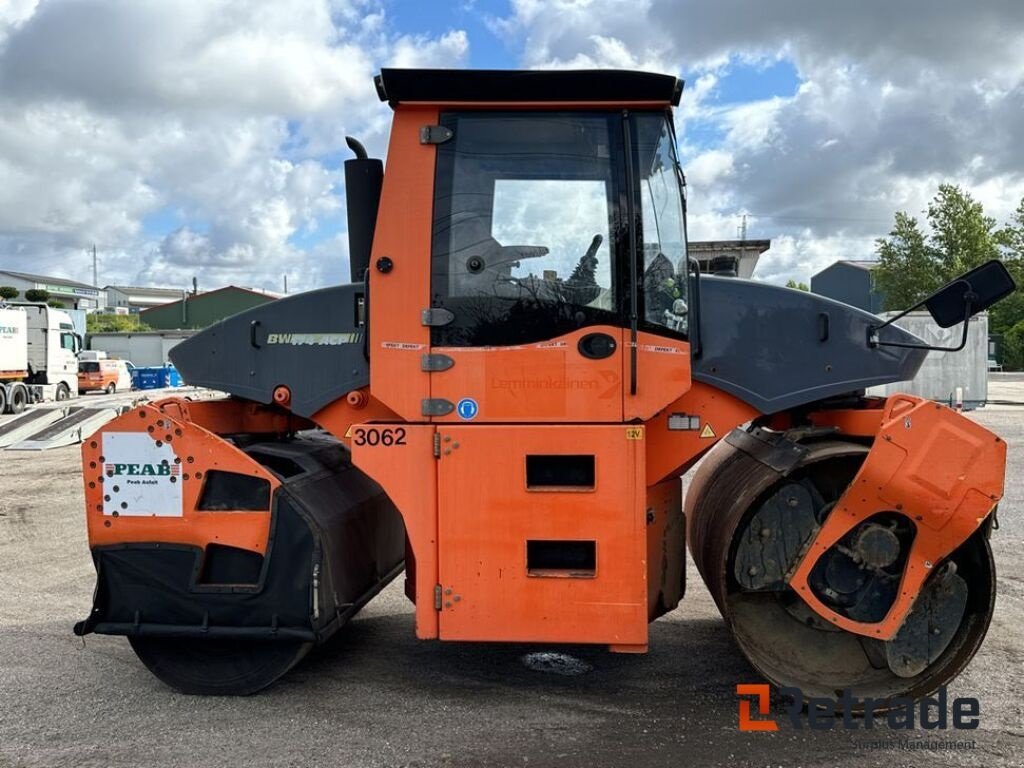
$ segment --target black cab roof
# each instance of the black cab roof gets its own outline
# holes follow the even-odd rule
[[[392,107],[404,102],[441,103],[478,102],[482,103],[535,102],[567,103],[578,102],[644,103],[649,102],[678,106],[684,82],[671,75],[625,70],[468,70],[446,69],[383,69],[374,79],[379,99],[390,103]]]

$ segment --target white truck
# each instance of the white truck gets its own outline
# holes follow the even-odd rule
[[[82,347],[82,339],[74,330],[71,318],[66,312],[40,304],[0,304],[0,413],[20,413],[27,405],[44,400],[65,400],[78,393],[78,354]]]

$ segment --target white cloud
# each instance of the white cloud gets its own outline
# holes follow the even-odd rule
[[[0,266],[91,279],[90,244],[101,250],[101,282],[151,282],[184,286],[195,273],[206,287],[227,281],[278,288],[286,270],[293,288],[313,287],[346,274],[342,178],[338,165],[346,134],[358,135],[375,155],[383,155],[390,115],[374,94],[371,77],[380,66],[464,66],[473,40],[457,28],[433,35],[398,33],[388,16],[388,0],[0,0]],[[733,237],[741,214],[749,214],[749,236],[775,239],[758,272],[772,279],[801,278],[833,258],[867,256],[898,208],[918,213],[943,180],[966,185],[996,217],[1006,217],[1024,194],[1019,145],[1024,125],[1024,3],[1014,0],[970,4],[952,0],[869,1],[842,4],[792,0],[755,4],[738,0],[512,0],[508,16],[487,21],[528,67],[617,67],[692,74],[676,118],[690,185],[691,235],[697,238]],[[754,102],[722,104],[718,99],[733,67],[782,59],[792,61],[802,79],[797,93]],[[148,236],[145,223],[156,217],[174,226],[167,237]],[[310,250],[294,246],[315,232],[328,238]]]
[[[376,97],[371,77],[382,65],[451,66],[465,62],[469,43],[464,32],[453,30],[438,36],[402,36],[393,29],[379,0],[50,0],[44,3],[0,1],[0,263],[5,267],[92,280],[88,246],[99,244],[102,283],[135,282],[185,286],[196,273],[207,287],[226,282],[280,288],[282,272],[290,272],[292,288],[316,287],[326,274],[340,276],[347,267],[327,268],[320,262],[348,257],[336,236],[309,252],[292,245],[292,237],[344,227],[342,175],[336,158],[344,153],[344,135],[355,134],[382,153],[389,111]],[[145,220],[155,216],[176,225],[176,231],[156,240],[146,234]]]
[[[1024,176],[1019,165],[1019,138],[1024,132],[1024,5],[1017,0],[996,0],[980,4],[946,0],[825,3],[814,0],[779,0],[769,3],[680,0],[513,0],[510,15],[491,26],[524,46],[524,66],[623,66],[622,52],[631,51],[631,61],[662,71],[698,73],[684,94],[679,123],[681,148],[690,181],[691,235],[696,238],[734,238],[741,214],[750,213],[750,237],[771,236],[775,242],[759,266],[759,276],[775,280],[802,278],[834,259],[871,256],[874,238],[887,232],[897,208],[919,213],[940,182],[949,181],[968,187],[997,218],[1006,215],[1024,195]],[[795,95],[748,103],[716,104],[713,97],[736,62],[757,64],[784,58],[794,62],[802,82]],[[695,123],[714,127],[722,138],[695,144],[686,130]]]

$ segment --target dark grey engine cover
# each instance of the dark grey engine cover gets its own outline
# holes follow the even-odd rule
[[[239,313],[212,326],[171,349],[170,358],[188,384],[216,389],[260,403],[271,403],[275,387],[285,384],[291,391],[291,410],[298,415],[307,417],[354,389],[366,386],[369,381],[369,370],[364,348],[365,330],[358,322],[358,301],[364,294],[363,283],[326,288],[291,296]]]
[[[700,356],[693,361],[693,378],[725,391],[768,414],[877,385],[911,380],[928,354],[925,350],[888,347],[871,348],[867,343],[869,326],[882,324],[878,317],[848,305],[811,293],[743,279],[701,276]],[[923,343],[919,338],[895,326],[890,326],[881,331],[880,340],[907,343]]]

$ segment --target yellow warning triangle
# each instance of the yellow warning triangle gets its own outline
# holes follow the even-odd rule
[[[701,431],[699,436],[701,439],[714,438],[716,437],[716,434],[712,428],[711,425],[706,423]]]

